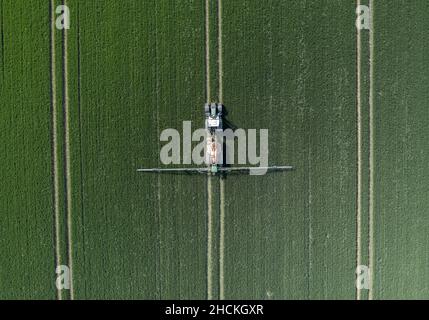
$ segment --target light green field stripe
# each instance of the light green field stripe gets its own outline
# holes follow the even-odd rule
[[[218,0],[218,57],[219,71],[218,75],[219,79],[219,102],[223,104],[223,58],[222,31],[222,0]]]
[[[369,294],[368,299],[373,300],[373,278],[375,273],[374,264],[374,12],[374,5],[373,0],[370,0],[369,4],[370,6],[370,19],[371,23],[369,40],[370,56],[370,66],[369,111],[369,253],[369,269],[371,274],[370,279]]]
[[[220,233],[219,240],[220,238],[219,251],[219,299],[224,301],[225,297],[225,271],[224,273],[225,267],[225,182],[222,177],[220,180]]]
[[[210,15],[209,8],[209,0],[206,0],[205,5],[205,35],[206,37],[205,41],[206,59],[206,90],[207,102],[210,102],[211,98],[210,85],[210,26],[209,13]]]
[[[357,178],[356,211],[356,223],[357,227],[356,234],[356,248],[357,246],[356,255],[356,265],[359,266],[361,265],[361,257],[362,253],[361,246],[361,237],[362,229],[361,224],[362,212],[361,208],[362,200],[362,134],[361,93],[361,32],[360,28],[357,28],[357,97],[357,105],[356,109],[357,119]],[[361,290],[356,287],[356,299],[361,301]],[[357,6],[360,6],[360,0],[357,0]]]
[[[2,79],[4,82],[5,72],[5,68],[4,49],[4,21],[3,12],[4,10],[2,1],[0,1],[0,42],[1,40],[0,47],[0,59],[1,67],[0,71],[1,73]]]
[[[225,299],[224,280],[224,274],[225,240],[225,181],[221,177],[220,182],[220,220],[219,253],[219,297],[221,300]],[[218,64],[219,72],[218,70],[219,84],[219,102],[223,104],[223,64],[222,25],[222,0],[218,0]]]
[[[158,263],[159,272],[157,274],[157,292],[158,290],[157,298],[161,299],[163,292],[163,285],[161,280],[162,276],[158,274],[159,273],[161,274],[161,259],[162,261],[161,252],[162,245],[161,232],[161,193],[161,177],[159,174],[156,179],[157,193],[156,192],[157,200],[157,228],[158,226],[157,242],[158,250],[159,254],[157,263]],[[156,123],[157,137],[160,137],[161,132],[160,115],[160,92],[161,86],[160,73],[157,67],[155,76],[156,80],[155,84],[156,90],[156,100],[155,98],[156,106]],[[155,19],[155,26],[156,34],[155,38],[156,48],[156,54],[157,60],[159,54],[158,47],[159,43],[158,42],[158,28],[157,19]],[[157,5],[155,5],[155,17],[158,17],[159,13],[159,9]],[[158,138],[157,143],[157,150],[161,150],[161,144]],[[159,159],[157,165],[160,166]]]
[[[207,201],[208,205],[207,212],[208,217],[207,218],[207,299],[209,300],[213,299],[213,240],[213,227],[212,192],[212,184],[211,177],[208,177],[207,182]]]
[[[59,205],[59,186],[58,163],[58,149],[57,126],[57,112],[56,93],[57,95],[55,68],[56,70],[56,65],[55,34],[55,7],[54,0],[51,0],[50,4],[51,40],[50,48],[51,50],[51,99],[52,117],[51,121],[52,129],[52,159],[53,191],[54,207],[55,241],[55,256],[56,266],[61,265],[60,242]],[[57,298],[62,301],[62,291],[57,288]]]
[[[213,220],[212,195],[212,186],[211,179],[212,178],[208,177],[207,182],[207,299],[209,300],[213,299],[213,256]],[[206,40],[205,38],[206,52],[206,100],[209,104],[211,100],[210,81],[210,21],[209,16],[210,12],[209,7],[209,0],[206,0],[205,5],[205,22]]]

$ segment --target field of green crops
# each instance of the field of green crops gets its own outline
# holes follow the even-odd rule
[[[0,0],[0,299],[429,299],[429,89],[429,3],[419,0],[122,0],[66,0],[70,13],[70,30],[56,29],[57,8],[64,0]],[[221,101],[228,110],[227,120],[239,129],[269,129],[269,161],[271,165],[293,165],[295,170],[262,176],[230,175],[223,178],[200,175],[152,174],[136,173],[137,168],[160,167],[161,132],[169,127],[182,131],[182,121],[190,120],[194,129],[204,126],[203,104],[209,101]],[[357,4],[370,6],[372,29],[358,31],[355,25]],[[70,289],[56,289],[56,265],[70,267]],[[370,266],[369,288],[356,289],[356,266]]]

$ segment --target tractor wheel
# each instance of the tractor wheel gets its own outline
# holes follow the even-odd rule
[[[206,114],[210,113],[210,107],[208,103],[206,103],[204,107],[204,110]]]
[[[217,108],[219,113],[223,113],[223,105],[222,104],[218,104]]]

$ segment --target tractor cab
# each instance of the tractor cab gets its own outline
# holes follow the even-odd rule
[[[221,130],[223,129],[222,122],[223,110],[223,106],[222,104],[214,103],[208,104],[210,103],[206,103],[205,106],[205,115],[206,119],[205,124],[206,129],[211,131],[212,132],[216,130]]]

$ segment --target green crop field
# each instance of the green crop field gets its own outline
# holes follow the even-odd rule
[[[420,299],[429,298],[429,89],[429,4],[421,0],[107,0],[0,0],[0,299]],[[258,176],[230,174],[223,177],[203,175],[151,174],[137,172],[138,168],[167,167],[160,160],[162,130],[173,128],[182,133],[182,121],[192,121],[192,129],[203,128],[205,102],[223,102],[228,112],[226,118],[234,128],[269,130],[269,165],[292,165],[295,170]],[[355,24],[358,4],[369,8],[370,29],[358,29]],[[57,27],[60,4],[70,8],[70,28],[63,30]],[[57,266],[69,267],[69,288],[57,288]],[[370,274],[362,289],[356,288],[356,267],[367,266]]]

